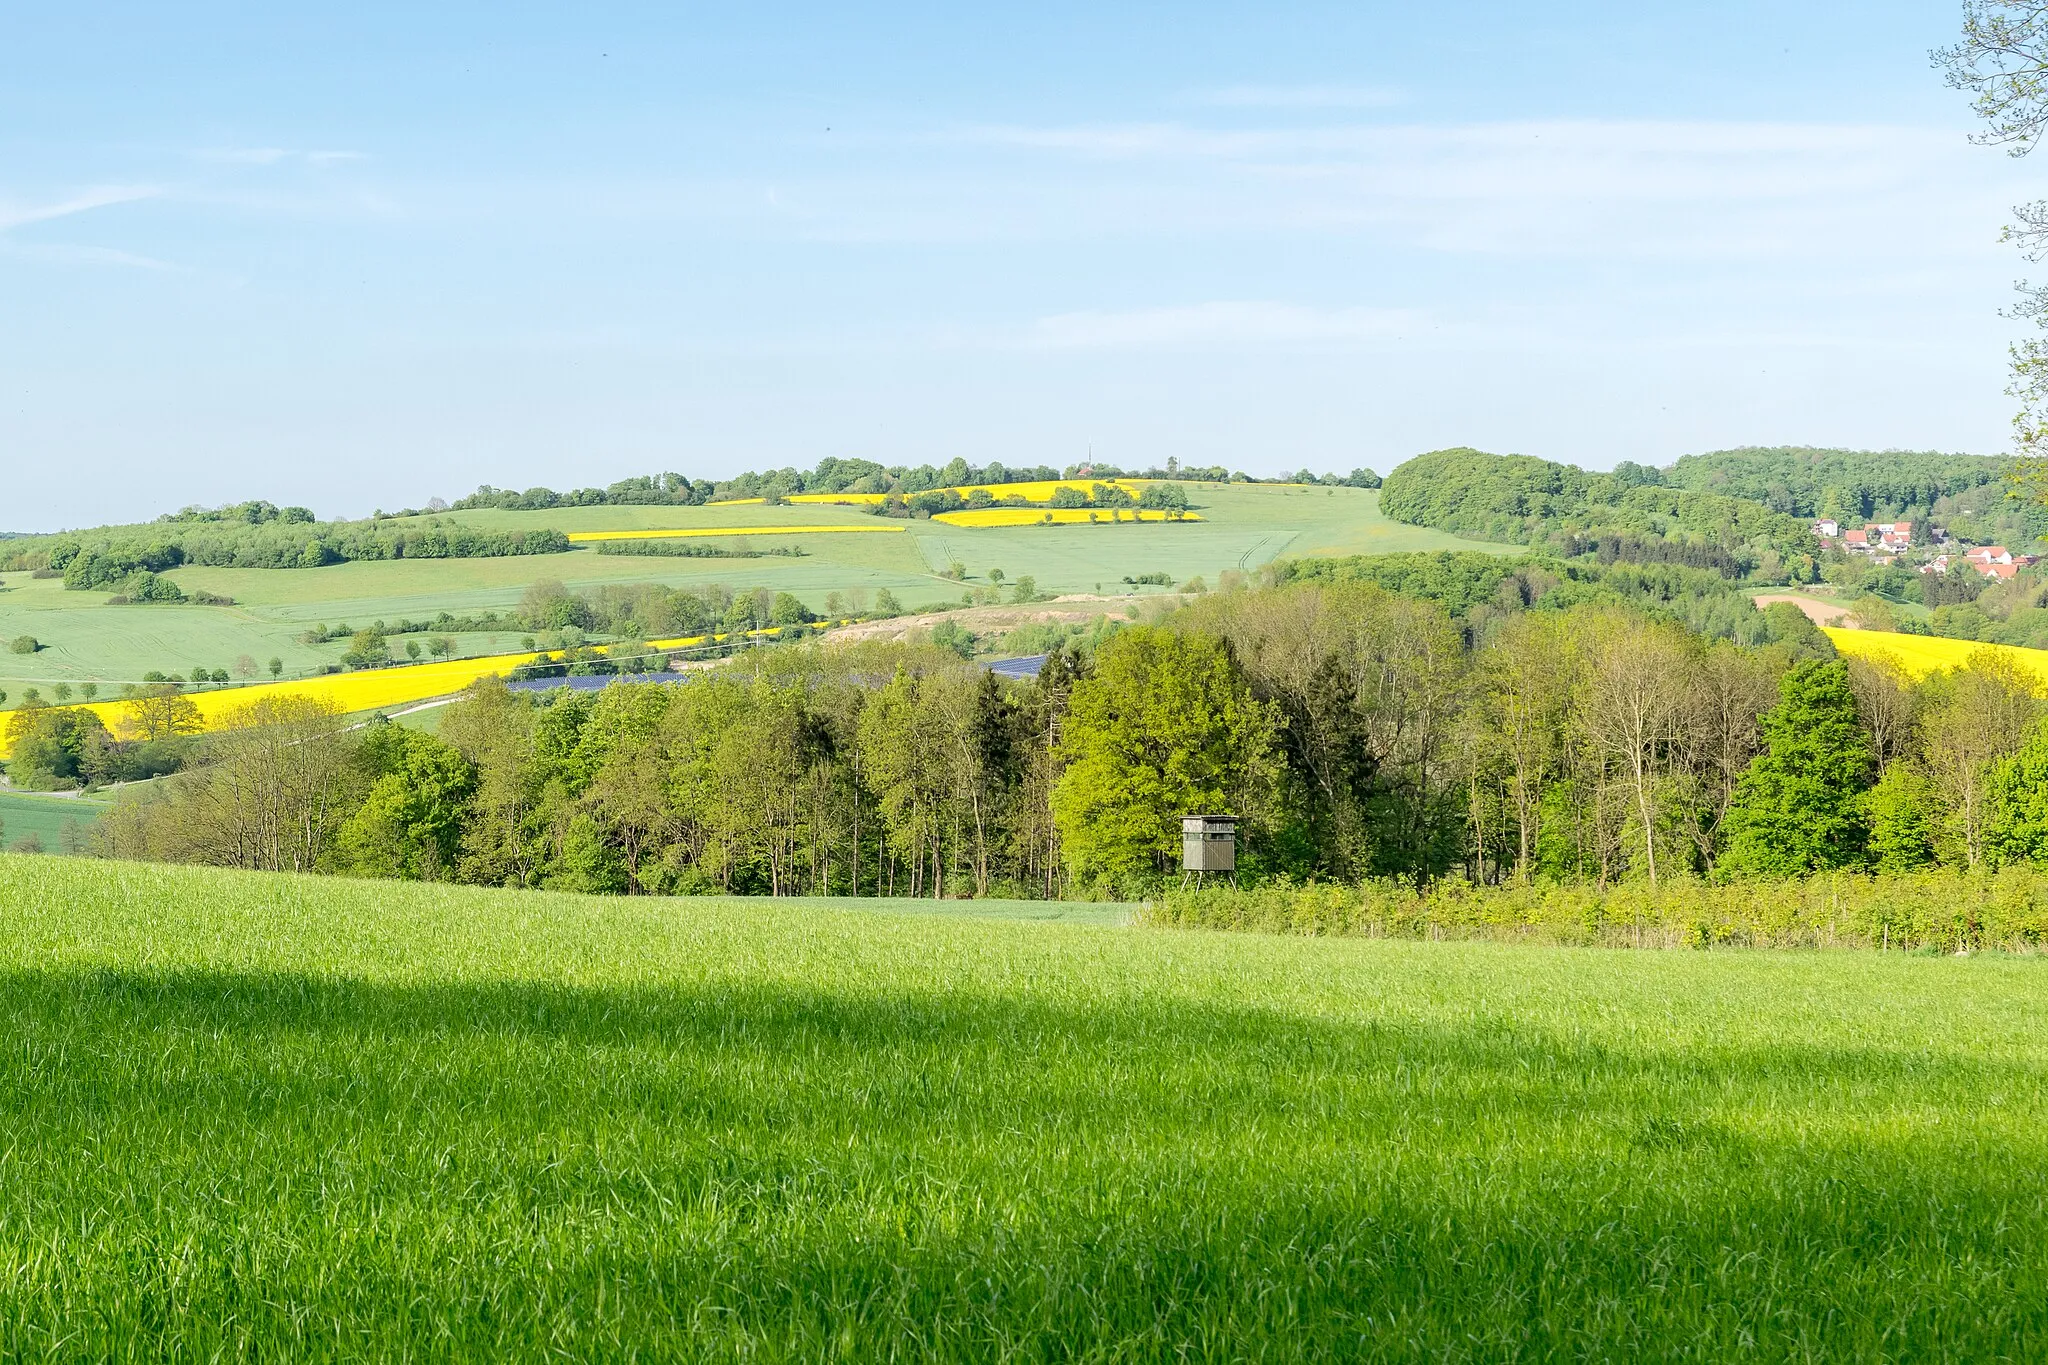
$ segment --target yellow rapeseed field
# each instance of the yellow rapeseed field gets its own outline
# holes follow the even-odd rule
[[[1062,509],[1009,507],[957,511],[938,514],[932,520],[956,526],[981,528],[1057,524],[1157,522],[1170,520],[1201,521],[1201,516],[1191,513],[1175,515],[1163,511],[1122,509]]]
[[[908,528],[900,524],[879,522],[871,525],[711,527],[679,529],[635,529],[568,532],[567,538],[572,544],[613,540],[659,539],[798,534],[903,532]]]
[[[368,670],[186,694],[208,729],[218,725],[225,717],[266,698],[307,697],[332,703],[343,713],[362,713],[407,705],[457,693],[483,677],[504,674],[537,658],[532,651]],[[125,733],[128,701],[91,702],[75,708],[91,711],[117,736]],[[725,633],[647,642],[650,649],[667,651],[721,642],[733,638]],[[0,712],[0,758],[6,758],[11,748],[10,733],[15,712]],[[773,637],[780,633],[779,626],[746,632],[749,637]],[[622,645],[609,650],[623,655],[640,652],[640,645]]]
[[[1915,678],[1968,665],[1973,656],[1986,653],[2012,662],[2048,684],[2048,651],[1946,638],[1876,631],[1822,628],[1843,655],[1890,661]]]

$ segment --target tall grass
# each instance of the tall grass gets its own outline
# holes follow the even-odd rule
[[[912,917],[744,902],[634,902],[0,856],[0,1357],[11,1359],[425,1358],[1046,1360],[2039,1359],[2048,1349],[2048,963],[1867,954],[1656,954],[1178,933]]]
[[[1244,889],[1217,885],[1169,891],[1139,911],[1139,921],[1153,926],[1375,938],[1472,939],[1585,946],[1806,948],[1846,947],[1911,950],[2038,952],[2048,941],[2048,873],[2017,868],[1976,874],[1942,871],[1886,876],[1834,873],[1800,880],[1717,884],[1683,879],[1660,884],[1481,886],[1447,879],[1426,890],[1386,881],[1354,885],[1273,883]]]

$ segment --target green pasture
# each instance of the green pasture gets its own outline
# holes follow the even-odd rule
[[[12,848],[32,834],[46,851],[55,852],[74,846],[111,804],[100,799],[27,794],[0,790],[0,847]]]
[[[479,511],[443,514],[444,519],[490,528],[647,529],[788,525],[790,537],[735,542],[751,548],[799,547],[804,556],[716,559],[600,555],[591,547],[551,556],[349,563],[320,569],[244,570],[187,567],[169,575],[182,588],[234,598],[235,607],[105,606],[106,594],[66,592],[59,581],[0,574],[0,641],[32,633],[49,647],[33,656],[0,655],[0,687],[17,696],[21,686],[65,680],[132,681],[151,670],[183,674],[195,665],[231,669],[239,656],[283,658],[289,677],[338,660],[346,644],[302,645],[295,637],[310,625],[422,619],[513,607],[531,582],[555,578],[575,588],[638,582],[788,591],[819,611],[832,591],[887,589],[909,608],[957,602],[965,588],[988,586],[990,570],[1001,569],[1010,581],[1029,575],[1043,593],[1121,593],[1123,577],[1165,572],[1177,583],[1294,556],[1448,549],[1509,550],[1387,520],[1372,490],[1195,484],[1189,492],[1204,521],[1064,527],[961,528],[930,521],[901,522],[898,534],[805,534],[805,527],[876,524],[859,509],[835,507],[603,507],[534,512]],[[464,653],[489,653],[518,646],[515,636],[463,638]],[[968,570],[965,584],[944,576],[956,560]]]
[[[1409,942],[1323,941],[910,915],[840,903],[611,900],[0,856],[0,1353],[8,1358],[1416,1360],[2034,1360],[2048,1353],[2048,961],[1851,953],[1645,953]]]

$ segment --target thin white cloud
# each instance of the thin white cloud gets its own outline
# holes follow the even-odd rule
[[[1238,85],[1203,92],[1196,97],[1196,102],[1217,107],[1289,109],[1357,109],[1393,107],[1403,102],[1399,92],[1381,88],[1344,86],[1276,86]]]
[[[153,187],[139,186],[101,186],[79,192],[68,198],[40,204],[19,204],[0,199],[0,232],[26,225],[66,217],[104,207],[158,197],[161,191]]]
[[[1085,311],[1043,317],[1019,339],[1023,348],[1040,350],[1204,348],[1350,342],[1398,338],[1423,326],[1423,317],[1409,310],[1361,308],[1318,308],[1266,301],[1217,301],[1193,305],[1118,311]]]
[[[1985,225],[2003,221],[2012,173],[1947,131],[1882,125],[1741,122],[1533,121],[1471,124],[1346,124],[1281,128],[1207,127],[1176,123],[966,128],[943,136],[959,145],[1011,156],[1017,197],[1035,177],[1042,201],[1058,196],[1070,221],[1123,230],[1301,231],[1368,236],[1446,251],[1495,255],[1722,259],[1827,255],[1930,259],[1995,250]],[[1026,202],[1008,222],[1051,222]],[[1081,175],[1090,162],[1114,165],[1113,179]]]

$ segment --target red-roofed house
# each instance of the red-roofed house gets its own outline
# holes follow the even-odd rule
[[[1864,530],[1856,530],[1852,529],[1842,534],[1846,549],[1861,551],[1867,551],[1871,548],[1868,535]]]

